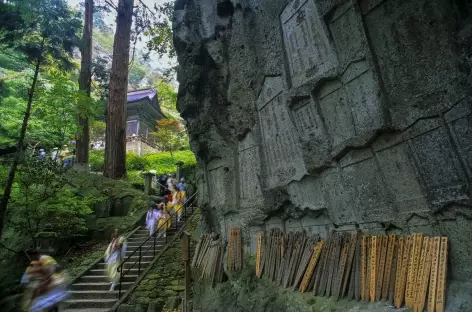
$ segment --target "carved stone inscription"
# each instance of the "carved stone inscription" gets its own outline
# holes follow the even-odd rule
[[[311,102],[312,101],[308,98],[301,101],[294,106],[292,110],[292,114],[297,128],[299,132],[304,138],[306,141],[310,137],[314,137],[316,138],[322,136],[324,137],[324,130],[322,126],[322,122],[320,117],[316,110],[315,104]]]
[[[335,53],[329,42],[325,28],[320,18],[313,0],[295,0],[290,2],[280,16],[281,21],[286,52],[289,63],[290,76],[291,76],[293,87],[299,86],[311,79],[322,76],[337,66],[337,58]]]
[[[207,165],[208,175],[208,179],[210,194],[211,201],[213,206],[218,206],[224,204],[226,196],[225,189],[225,179],[226,175],[223,164],[221,160],[217,159],[212,161]]]
[[[262,193],[260,183],[260,169],[259,148],[256,144],[251,133],[248,133],[244,139],[239,142],[238,154],[239,164],[239,171],[241,207],[250,207],[254,205],[254,201],[261,198]]]
[[[303,161],[301,149],[296,130],[290,118],[287,106],[284,100],[284,95],[282,91],[283,81],[281,77],[267,77],[258,100],[257,107],[258,105],[266,172],[268,180],[267,183],[268,187],[272,187],[286,183],[292,180],[298,180],[307,172]]]

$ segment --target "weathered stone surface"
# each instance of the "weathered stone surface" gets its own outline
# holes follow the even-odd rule
[[[472,99],[470,95],[472,42],[472,28],[465,26],[472,16],[459,1],[433,0],[398,1],[394,0],[207,0],[195,1],[177,0],[175,5],[174,40],[180,65],[178,73],[179,85],[178,108],[188,125],[192,150],[197,154],[199,199],[206,227],[227,236],[230,226],[242,226],[245,247],[250,254],[255,252],[258,232],[275,228],[291,231],[303,230],[324,236],[331,230],[361,229],[370,232],[382,233],[394,231],[403,234],[419,231],[433,235],[448,235],[451,240],[451,274],[452,278],[471,279],[472,273],[465,264],[472,250],[466,228],[472,218]]]

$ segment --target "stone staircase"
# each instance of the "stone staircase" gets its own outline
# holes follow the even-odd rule
[[[60,311],[65,312],[100,312],[109,311],[119,299],[118,284],[113,292],[109,292],[110,284],[106,279],[105,264],[102,260],[71,284],[71,295],[68,300],[61,303],[60,307]],[[154,252],[153,247],[154,239],[151,239],[142,246],[141,261],[140,269],[135,261],[139,259],[139,250],[134,254],[129,261],[124,264],[124,270],[125,274],[122,278],[121,289],[121,295],[124,295],[129,288],[133,285],[140,274],[150,265],[154,258],[153,256]],[[149,231],[142,225],[130,235],[127,240],[127,246],[126,257],[130,256],[149,237]],[[167,238],[160,238],[156,239],[156,247],[155,255],[159,254],[171,237],[177,233],[181,227],[185,225],[186,220],[191,217],[190,208],[187,208],[181,220],[177,222],[177,229],[173,223],[171,228],[166,231]],[[146,253],[143,252],[149,248]],[[131,266],[132,268],[128,271]]]

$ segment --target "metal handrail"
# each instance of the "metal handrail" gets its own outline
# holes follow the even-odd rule
[[[164,224],[157,228],[146,240],[142,242],[140,246],[135,249],[120,265],[117,270],[120,274],[118,294],[118,297],[121,297],[122,287],[122,279],[138,262],[138,276],[141,272],[142,248],[152,237],[154,240],[153,244],[147,248],[144,252],[145,255],[152,247],[153,249],[153,257],[157,256],[156,255],[156,243],[158,235],[159,230],[167,226],[167,223],[172,220],[173,217],[175,217],[174,224],[177,230],[177,214],[178,213],[174,212],[169,219],[166,220]],[[198,192],[196,192],[186,200],[182,205],[183,212],[182,216],[187,216],[187,208],[191,208],[191,214],[193,214],[194,209],[193,205],[187,205],[191,201],[195,201]],[[125,263],[130,262],[130,258],[138,252],[139,250],[139,256],[137,260],[123,273],[123,267]],[[167,245],[167,234],[165,237],[165,242]],[[165,232],[164,232],[158,237],[161,238]]]

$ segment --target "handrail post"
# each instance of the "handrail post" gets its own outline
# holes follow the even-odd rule
[[[120,268],[120,272],[119,287],[119,291],[118,298],[122,297],[121,296],[122,286],[123,268],[123,263],[125,262],[122,262],[121,266],[118,268]]]
[[[175,223],[174,221],[175,227],[176,231],[178,227],[178,226],[177,222],[178,224],[178,213],[174,213]]]
[[[138,276],[140,275],[141,261],[141,245],[139,248],[139,252],[138,267]]]
[[[154,235],[154,239],[153,250],[153,258],[155,257],[156,253],[156,238],[157,234],[156,232],[152,235]]]

